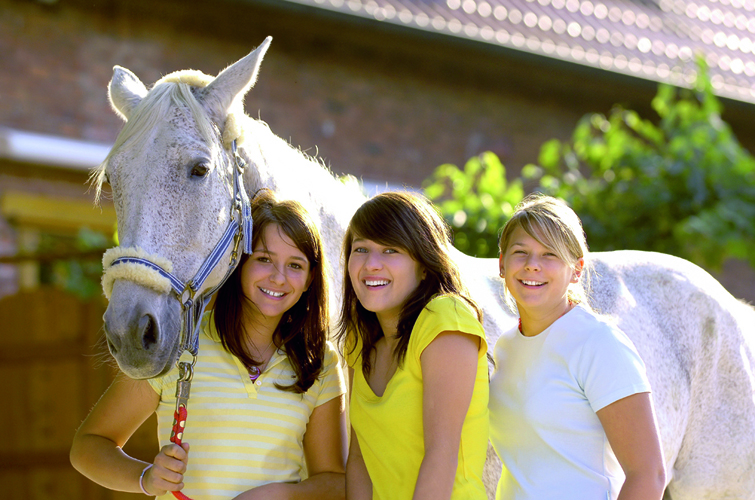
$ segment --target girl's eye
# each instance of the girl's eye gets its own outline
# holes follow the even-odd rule
[[[357,247],[353,249],[353,253],[367,253],[367,251],[365,248],[361,247]]]
[[[267,256],[259,256],[257,259],[257,261],[266,263],[271,261],[270,260]]]
[[[388,248],[384,250],[384,253],[391,254],[397,253],[399,252],[395,249],[392,248]]]
[[[300,264],[296,263],[293,263],[289,265],[291,268],[299,270],[303,268],[302,267]]]

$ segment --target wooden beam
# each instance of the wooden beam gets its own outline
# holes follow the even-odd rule
[[[20,226],[29,226],[76,231],[82,227],[87,227],[93,230],[110,234],[114,231],[116,220],[115,211],[113,205],[105,205],[96,208],[91,202],[69,198],[54,197],[15,191],[6,191],[0,200],[0,213],[8,220]]]

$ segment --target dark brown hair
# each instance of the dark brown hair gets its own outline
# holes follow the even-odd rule
[[[320,232],[309,215],[300,203],[291,200],[277,201],[271,191],[265,189],[258,192],[252,200],[252,215],[254,226],[252,247],[256,246],[263,237],[265,227],[271,224],[277,224],[281,231],[293,241],[296,246],[308,258],[312,280],[309,287],[302,295],[295,305],[284,314],[273,335],[274,345],[285,350],[298,379],[290,386],[277,386],[281,389],[303,394],[310,388],[322,370],[328,324],[328,287],[326,273],[326,264]],[[224,348],[248,366],[260,365],[246,351],[243,340],[244,328],[243,315],[252,307],[256,307],[244,293],[241,281],[241,270],[249,255],[243,255],[237,267],[218,292],[214,306],[214,323]]]
[[[338,326],[337,336],[343,348],[355,350],[357,335],[362,345],[361,355],[363,373],[367,376],[371,370],[370,356],[375,344],[383,335],[375,313],[365,309],[357,299],[348,270],[348,261],[351,254],[353,239],[360,238],[371,240],[381,245],[399,248],[407,252],[427,274],[406,300],[399,317],[397,332],[398,343],[393,354],[399,362],[403,363],[413,327],[420,313],[435,295],[454,295],[467,301],[477,313],[478,319],[482,322],[482,313],[462,283],[459,271],[449,254],[450,240],[450,229],[432,204],[424,196],[408,192],[388,192],[377,195],[366,202],[356,211],[349,224],[343,243],[344,273],[342,310]]]

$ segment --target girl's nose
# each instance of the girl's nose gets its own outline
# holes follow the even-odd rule
[[[273,266],[269,279],[272,282],[277,284],[281,284],[285,282],[285,277],[283,273],[278,267],[279,266]]]
[[[525,263],[525,268],[528,270],[535,271],[540,270],[541,267],[539,263],[539,259],[536,256],[531,254],[527,259]]]
[[[382,268],[382,260],[380,254],[376,252],[370,252],[367,257],[365,264],[365,268],[373,270],[374,269],[378,269]]]

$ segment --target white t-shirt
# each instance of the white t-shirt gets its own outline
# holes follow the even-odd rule
[[[604,322],[583,307],[577,306],[537,336],[525,337],[516,329],[503,335],[496,344],[494,351],[496,368],[491,378],[489,403],[491,441],[504,466],[496,496],[496,500],[608,500],[617,498],[625,476],[609,444],[596,412],[613,402],[636,393],[651,392],[644,364],[631,341],[621,330]]]

